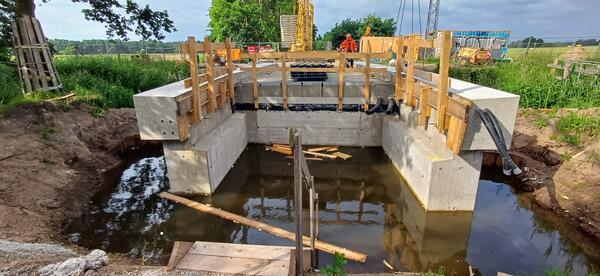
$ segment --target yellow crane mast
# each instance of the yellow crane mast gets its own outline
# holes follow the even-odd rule
[[[294,9],[296,16],[297,14],[296,32],[295,38],[291,48],[291,52],[307,51],[311,51],[313,48],[313,35],[314,13],[314,4],[313,0],[297,0],[294,5]]]

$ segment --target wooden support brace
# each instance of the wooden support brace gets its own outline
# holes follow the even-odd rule
[[[419,101],[420,108],[418,121],[418,125],[420,126],[424,126],[427,120],[427,118],[431,116],[431,108],[429,104],[429,96],[432,90],[431,86],[427,86],[421,91],[420,96],[420,103]]]
[[[343,91],[344,87],[344,74],[346,61],[345,54],[344,52],[340,52],[339,56],[338,79],[338,110],[340,113],[343,109],[343,99],[344,95]]]
[[[364,109],[366,112],[369,108],[370,98],[370,88],[371,60],[370,56],[371,50],[371,46],[369,41],[367,41],[367,47],[365,71],[364,74],[365,74],[364,95]]]
[[[209,101],[208,108],[209,113],[216,111],[217,104],[215,92],[214,76],[214,62],[212,58],[212,52],[210,40],[207,36],[204,40],[204,48],[206,67],[206,76],[208,84],[207,97]]]
[[[219,93],[218,108],[222,108],[221,109],[225,107],[228,98],[227,95],[227,81],[219,81],[218,84],[219,90],[218,88]]]
[[[447,138],[446,143],[447,147],[451,149],[455,154],[459,154],[463,143],[466,130],[467,126],[466,122],[455,117],[451,116],[449,120],[449,125]]]
[[[192,118],[192,122],[196,123],[200,122],[201,118],[200,88],[200,84],[199,80],[198,69],[197,53],[195,48],[196,42],[195,44],[196,38],[191,35],[188,39],[187,48],[189,57],[190,65],[190,69],[192,86],[192,105],[193,109]]]
[[[254,105],[255,109],[259,110],[259,104],[258,97],[259,95],[257,77],[256,57],[256,55],[252,55],[252,68],[253,88],[253,95]]]
[[[443,31],[441,35],[442,37],[442,46],[440,56],[439,84],[438,105],[438,127],[439,133],[443,133],[445,128],[446,122],[446,113],[448,104],[449,92],[449,78],[450,56],[452,45],[452,33],[449,31]]]
[[[396,46],[396,51],[397,55],[396,60],[396,73],[395,98],[398,103],[404,98],[402,86],[402,66],[404,61],[403,60],[403,47],[404,39],[401,37],[396,38],[398,39]]]
[[[230,37],[227,37],[225,42],[227,59],[227,73],[228,77],[227,86],[227,94],[229,98],[233,99],[235,95],[234,87],[233,68],[234,67],[233,62],[232,46],[232,42]]]
[[[407,93],[405,101],[406,105],[412,107],[414,106],[414,101],[413,96],[415,83],[414,76],[415,52],[416,47],[415,46],[415,39],[412,35],[408,40],[407,59],[406,93]]]
[[[287,110],[288,108],[287,88],[287,64],[286,53],[282,53],[281,60],[281,64],[282,64],[281,68],[282,76],[282,81],[281,83],[282,87],[282,91],[283,103],[284,110]]]

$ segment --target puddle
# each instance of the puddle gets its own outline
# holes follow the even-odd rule
[[[350,262],[346,269],[351,272],[389,272],[382,260],[402,271],[437,271],[442,265],[447,273],[454,272],[458,275],[468,275],[468,265],[476,267],[485,275],[495,275],[498,270],[512,274],[543,274],[550,269],[568,270],[573,275],[584,275],[593,268],[598,268],[598,261],[587,257],[558,231],[548,227],[529,210],[522,207],[509,186],[493,174],[484,173],[478,189],[478,199],[475,212],[424,212],[401,179],[381,148],[344,148],[355,157],[346,161],[309,161],[309,168],[314,176],[320,201],[320,240],[368,254],[368,262],[363,265]],[[101,193],[95,198],[90,212],[71,228],[71,238],[82,246],[127,254],[153,264],[166,264],[174,241],[205,241],[294,246],[291,242],[254,229],[173,204],[155,196],[155,192],[168,189],[164,157],[157,153],[133,159],[116,179],[112,189]],[[292,161],[274,153],[264,151],[264,145],[250,145],[233,167],[213,197],[197,197],[193,199],[222,209],[289,230],[294,230],[293,185]],[[323,265],[332,263],[332,256],[326,253],[319,253],[319,262]]]

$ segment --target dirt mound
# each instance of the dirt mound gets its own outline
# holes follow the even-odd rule
[[[587,54],[584,48],[579,46],[575,46],[577,47],[569,47],[568,51],[565,53],[559,56],[560,59],[571,60],[582,60],[586,59],[588,55]]]
[[[22,242],[43,242],[65,240],[60,231],[72,220],[76,218],[87,209],[90,199],[103,183],[101,171],[120,162],[119,153],[123,138],[138,134],[134,110],[130,109],[109,110],[104,118],[94,118],[91,114],[92,108],[86,105],[73,106],[67,111],[50,104],[19,107],[0,119],[0,188],[0,239],[6,239]]]
[[[600,242],[600,161],[597,156],[600,152],[600,141],[596,139],[588,139],[578,148],[555,140],[557,133],[556,124],[557,118],[549,119],[545,124],[540,124],[538,118],[548,115],[544,111],[521,110],[517,119],[513,139],[512,150],[526,156],[526,161],[529,171],[524,180],[534,179],[539,188],[531,195],[535,204],[565,219],[574,227]],[[581,110],[568,109],[556,111],[548,111],[556,114],[552,116],[560,117],[570,112],[575,112],[582,115],[591,116],[600,113],[599,109]],[[600,252],[587,252],[596,255],[600,255]]]

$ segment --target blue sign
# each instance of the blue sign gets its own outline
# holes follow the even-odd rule
[[[453,37],[473,37],[488,38],[509,39],[510,37],[510,31],[454,31],[453,33]]]

